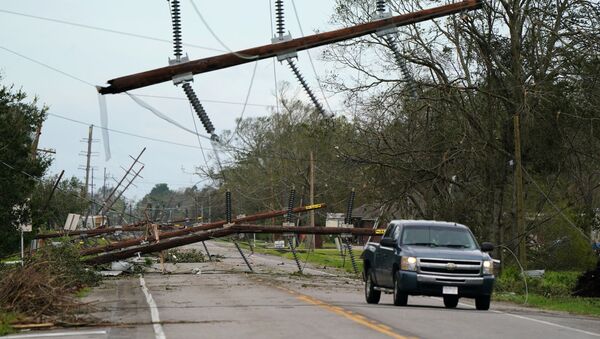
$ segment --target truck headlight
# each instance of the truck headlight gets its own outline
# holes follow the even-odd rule
[[[401,260],[401,268],[402,270],[411,271],[416,271],[417,267],[417,259],[414,257],[402,257]]]
[[[485,260],[487,261],[483,261],[483,274],[486,275],[493,275],[493,261],[489,260]]]

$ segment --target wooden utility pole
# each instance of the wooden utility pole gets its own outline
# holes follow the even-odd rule
[[[89,130],[87,142],[86,167],[85,169],[86,173],[85,178],[85,182],[84,186],[82,190],[82,196],[86,199],[89,180],[90,171],[91,155],[93,129],[93,125],[89,125]]]
[[[515,183],[516,215],[516,230],[519,241],[518,252],[519,261],[523,267],[527,267],[526,242],[526,234],[524,218],[523,184],[522,162],[521,153],[520,119],[520,114],[515,114],[513,119],[514,121],[514,143],[515,151],[514,149],[515,157]]]
[[[42,124],[42,122],[40,122],[37,127],[36,130],[34,139],[32,143],[30,155],[32,160],[36,160],[37,156],[38,147],[39,143],[39,139],[41,134]]]
[[[315,173],[314,156],[313,151],[310,151],[309,170],[309,204],[312,205],[314,204],[314,197]],[[316,248],[317,243],[315,235],[306,235],[307,248]],[[309,227],[315,227],[315,216],[314,211],[311,210],[309,213]]]
[[[314,204],[314,186],[315,178],[314,174],[315,170],[314,163],[314,156],[312,150],[310,153],[310,189],[309,187],[310,203],[311,205]],[[311,227],[315,227],[315,216],[314,211],[310,211],[310,225]]]
[[[304,50],[347,40],[375,33],[380,30],[395,27],[404,26],[471,10],[475,10],[483,7],[483,0],[465,0],[460,2],[391,17],[333,31],[316,34],[304,37],[216,56],[190,61],[118,78],[108,81],[109,85],[98,89],[101,94],[115,94],[172,80],[174,76],[187,73],[198,74],[213,71],[264,59],[291,52]]]

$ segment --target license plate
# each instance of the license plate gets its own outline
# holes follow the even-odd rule
[[[458,287],[456,286],[443,286],[443,294],[446,295],[457,295],[458,293]]]

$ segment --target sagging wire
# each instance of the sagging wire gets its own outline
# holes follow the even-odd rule
[[[218,36],[212,29],[208,23],[203,16],[193,0],[189,0],[196,13],[206,28],[213,37],[224,49],[240,58],[250,60],[254,60],[258,59],[258,56],[254,55],[244,55],[236,52],[229,48]]]
[[[319,79],[310,51],[311,50],[306,50],[306,53],[309,59],[310,64],[314,75],[318,85],[324,101],[332,117],[334,116],[334,112],[330,105],[321,82]],[[295,4],[295,0],[291,1],[295,16],[302,37],[304,37],[304,31],[300,20],[298,11]]]
[[[386,29],[382,30],[377,33],[386,43],[393,53],[395,61],[398,66],[406,84],[406,87],[411,97],[414,99],[418,98],[417,91],[414,79],[407,65],[406,61],[403,57],[397,42],[398,36],[396,28]],[[377,19],[383,19],[389,16],[389,12],[387,10],[386,0],[376,0]]]
[[[183,130],[202,138],[209,139],[207,140],[212,140],[212,137],[209,137],[199,134],[192,130],[180,124],[155,108],[150,105],[136,96],[128,92],[125,93],[135,102],[142,107],[146,109],[151,112],[158,117]]]
[[[515,253],[509,248],[503,245],[499,245],[495,247],[499,247],[503,250],[507,250],[515,259],[521,271],[521,274],[523,278],[525,290],[525,297],[524,304],[526,305],[528,302],[528,288],[526,276],[525,271],[523,267]]]
[[[8,168],[13,170],[18,173],[23,175],[43,185],[43,179],[35,176],[29,173],[15,167],[7,163],[0,159],[0,164],[2,164]],[[82,201],[92,204],[97,204],[97,202],[91,199],[85,198],[80,195],[64,189],[59,186],[58,185],[56,189],[64,193],[72,196]],[[113,208],[107,209],[119,215],[124,216],[135,217],[135,216],[126,212],[121,212]]]
[[[246,95],[243,107],[237,122],[236,125],[235,129],[231,136],[227,141],[226,144],[229,145],[236,134],[238,133],[240,125],[243,119],[251,93],[253,86],[256,74],[258,63],[259,62],[255,62],[254,65],[251,77],[250,82]]]
[[[326,119],[330,118],[310,87],[302,75],[295,63],[294,58],[297,58],[297,53],[294,51],[282,55],[278,55],[278,60],[281,62],[286,61],[295,76],[300,83],[311,100],[319,113]],[[285,34],[285,26],[284,5],[283,0],[275,0],[275,16],[277,36],[272,39],[273,43],[285,41],[291,39],[291,34]]]

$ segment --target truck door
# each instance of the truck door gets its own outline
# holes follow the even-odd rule
[[[376,253],[377,278],[377,284],[384,287],[393,287],[392,272],[392,268],[395,261],[395,247],[382,246],[381,243]],[[393,239],[394,233],[397,226],[394,224],[390,224],[382,238]]]

